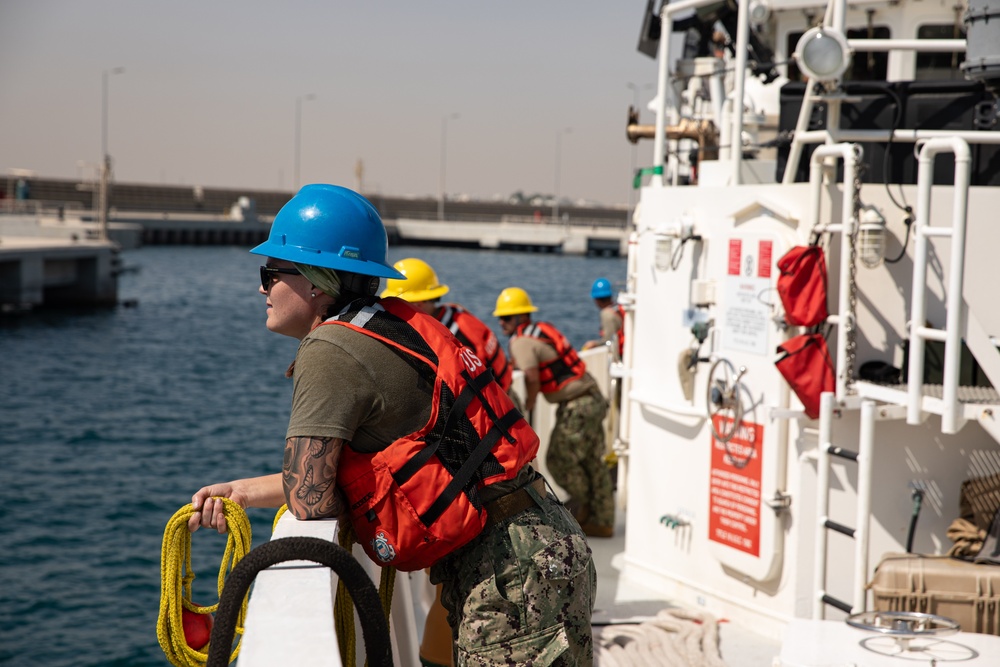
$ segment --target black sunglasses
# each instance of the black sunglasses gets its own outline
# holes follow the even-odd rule
[[[276,274],[300,275],[300,273],[297,269],[291,268],[281,268],[265,266],[261,265],[260,268],[260,273],[261,285],[265,293],[269,291]]]
[[[509,315],[505,316],[500,316],[499,319],[500,321],[507,322],[514,320],[517,317],[514,315]]]

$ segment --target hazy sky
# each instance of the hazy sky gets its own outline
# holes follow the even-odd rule
[[[625,138],[626,111],[634,96],[628,82],[647,87],[655,80],[655,62],[635,51],[646,0],[503,0],[414,0],[409,2],[366,0],[171,0],[0,0],[0,169],[27,168],[49,177],[90,176],[101,155],[102,72],[122,66],[125,72],[108,76],[108,144],[118,181],[232,187],[291,189],[294,185],[296,98],[315,95],[301,104],[300,183],[331,182],[356,186],[355,165],[362,160],[365,190],[397,195],[438,196],[441,168],[442,118],[460,114],[447,122],[446,190],[478,196],[555,191],[557,139],[560,146],[559,190],[564,196],[610,203],[626,203],[630,185],[631,146]],[[638,148],[639,167],[652,158],[648,142]],[[653,94],[648,88],[639,92],[643,107]]]

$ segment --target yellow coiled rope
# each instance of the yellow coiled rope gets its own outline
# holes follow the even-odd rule
[[[191,535],[186,524],[195,511],[189,503],[177,511],[169,521],[165,530],[161,555],[161,598],[157,629],[158,640],[168,660],[176,667],[204,667],[208,653],[191,648],[184,639],[182,612],[183,607],[197,614],[209,614],[217,610],[218,602],[210,606],[198,606],[191,601],[191,589],[195,575],[191,565]],[[246,513],[240,505],[227,498],[216,497],[223,502],[228,529],[228,538],[218,577],[218,593],[221,597],[226,577],[251,549],[252,531]],[[339,642],[343,664],[356,665],[357,644],[355,630],[353,601],[342,579],[338,584],[335,602],[335,627]],[[390,617],[396,570],[390,566],[381,570],[379,595],[385,617],[388,625]],[[243,634],[247,602],[245,597],[237,620],[236,631],[242,637],[230,655],[230,664],[238,656]],[[340,545],[350,552],[355,541],[352,529],[342,527],[338,537]],[[287,508],[284,504],[276,513],[272,526],[272,533]]]
[[[287,512],[287,504],[280,507],[277,511],[272,524],[272,534],[274,533],[277,527],[279,520],[284,513]]]
[[[157,636],[161,647],[169,661],[176,667],[202,667],[206,662],[208,653],[191,648],[185,641],[182,616],[184,608],[198,614],[209,614],[217,610],[218,603],[210,606],[198,606],[191,601],[191,589],[195,575],[191,563],[191,535],[186,524],[195,511],[189,503],[177,511],[170,519],[164,532],[161,555],[161,595],[157,629]],[[219,570],[217,591],[221,595],[227,575],[251,549],[252,537],[251,525],[243,508],[231,499],[218,497],[223,502],[228,531],[227,544]],[[230,657],[230,663],[238,656],[242,635],[247,603],[245,597],[238,617],[236,631],[241,637]]]
[[[354,611],[353,601],[343,580],[339,580],[334,605],[334,623],[340,649],[342,665],[355,665],[357,644],[355,634]],[[391,627],[390,617],[396,569],[392,567],[386,567],[381,569],[381,577],[378,591],[384,615],[387,623],[387,627]],[[355,542],[353,531],[342,526],[338,534],[339,545],[350,553]]]

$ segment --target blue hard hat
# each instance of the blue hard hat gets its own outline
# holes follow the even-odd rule
[[[268,239],[252,249],[251,253],[302,264],[339,270],[363,275],[391,278],[405,278],[387,260],[388,245],[386,231],[377,211],[367,199],[347,188],[326,184],[311,184],[304,187],[280,209],[272,224]]]
[[[612,298],[612,291],[611,282],[606,278],[601,277],[594,281],[591,291],[591,298],[595,299],[602,298]]]

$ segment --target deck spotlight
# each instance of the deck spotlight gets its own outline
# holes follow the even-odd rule
[[[749,17],[751,22],[755,25],[760,25],[767,22],[771,14],[771,8],[768,0],[750,0],[749,11]]]
[[[811,79],[821,81],[832,81],[838,79],[848,67],[851,59],[851,52],[846,39],[839,31],[826,27],[819,26],[810,29],[799,39],[795,52],[795,58],[800,69]]]
[[[885,255],[885,238],[886,222],[884,216],[873,206],[867,205],[862,208],[859,218],[858,239],[857,244],[858,256],[863,265],[868,268],[875,268],[881,264]]]

